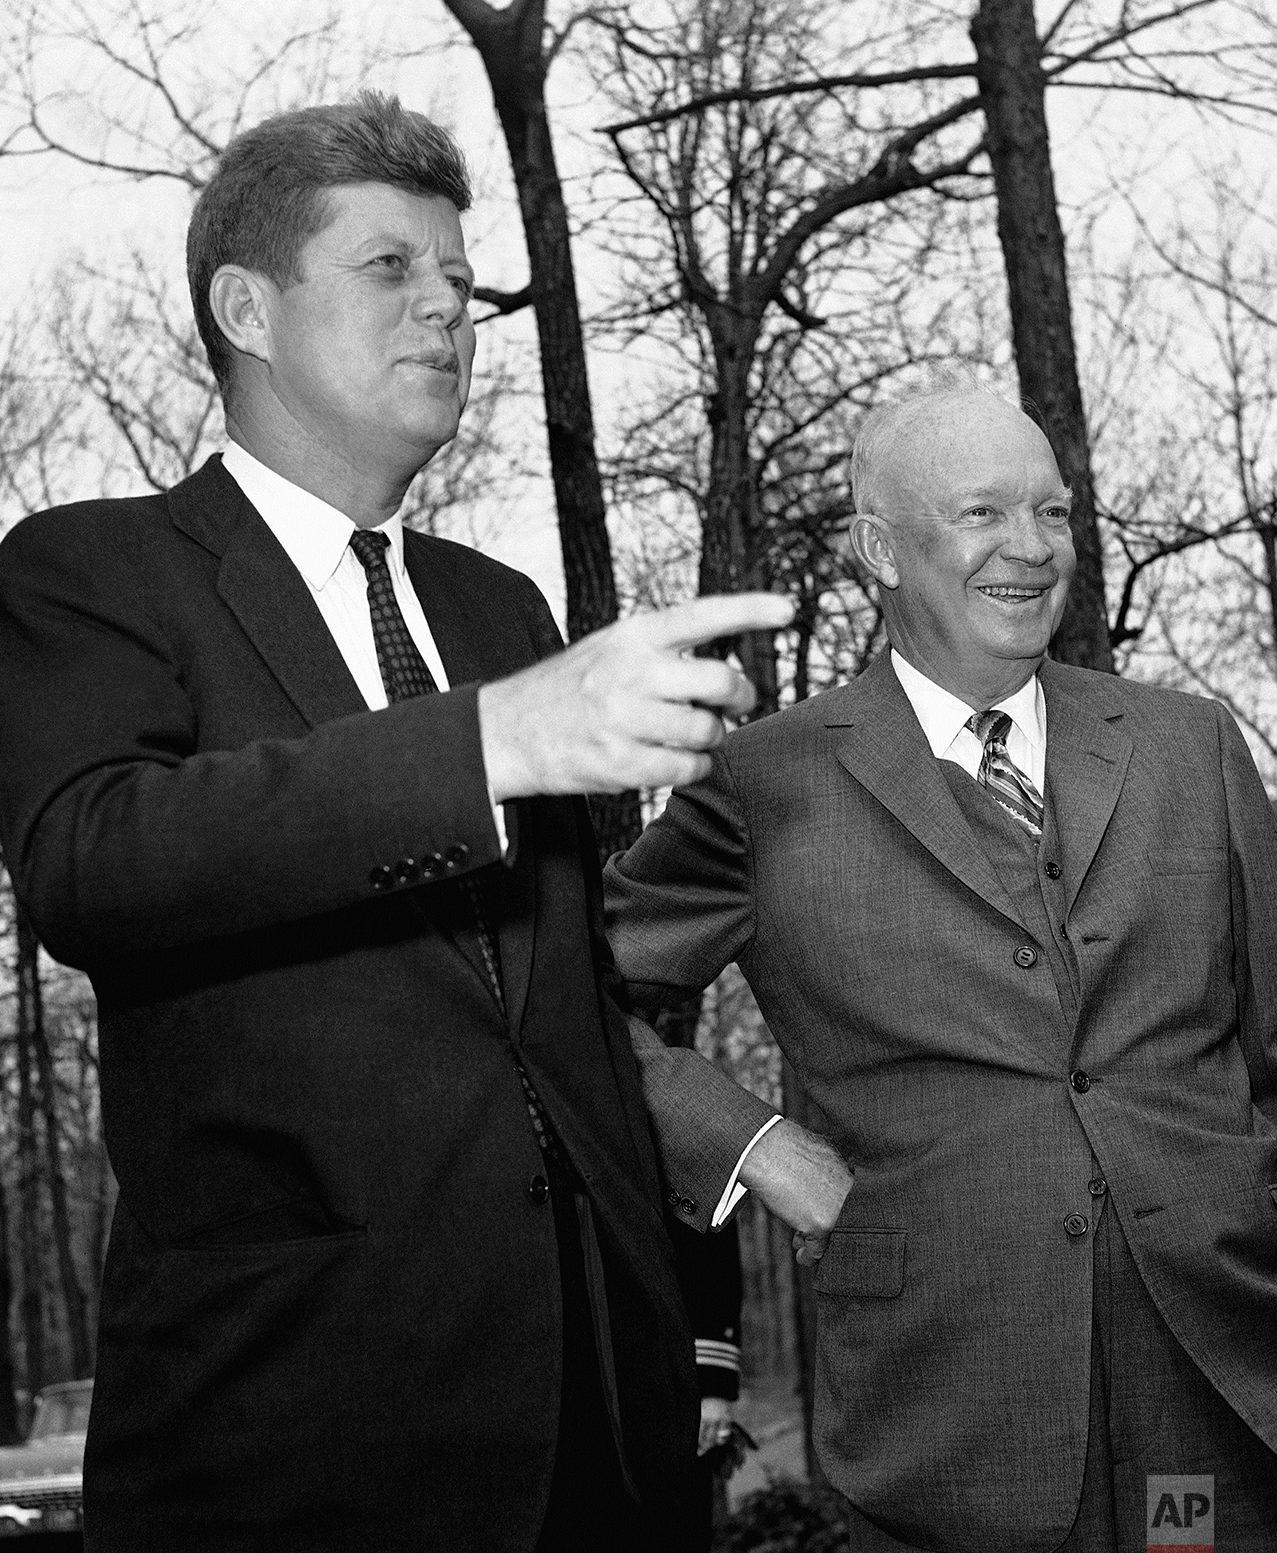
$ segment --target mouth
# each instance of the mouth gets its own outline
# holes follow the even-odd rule
[[[1035,587],[1011,585],[982,585],[976,590],[987,598],[1003,603],[1016,604],[1033,603],[1050,593],[1054,583]]]
[[[441,358],[419,356],[415,357],[402,358],[400,364],[426,368],[455,377],[459,375],[459,361],[457,357]]]

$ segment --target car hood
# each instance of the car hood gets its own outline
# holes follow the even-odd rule
[[[0,1501],[4,1496],[6,1485],[15,1482],[36,1480],[81,1473],[86,1439],[81,1434],[51,1438],[34,1443],[8,1448],[0,1448]]]

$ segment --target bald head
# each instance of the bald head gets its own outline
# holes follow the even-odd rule
[[[857,556],[877,582],[891,643],[918,669],[977,710],[995,704],[1028,681],[1040,663],[1062,612],[1075,563],[1068,519],[1070,499],[1046,436],[1022,411],[991,394],[965,388],[926,395],[879,412],[867,421],[853,449],[852,476],[856,514],[851,537]]]
[[[974,388],[963,387],[922,394],[872,412],[863,423],[853,446],[851,461],[852,496],[856,512],[889,515],[896,500],[901,476],[937,454],[984,436],[1009,433],[1039,442],[1050,453],[1049,444],[1040,429],[1024,412],[993,393]]]

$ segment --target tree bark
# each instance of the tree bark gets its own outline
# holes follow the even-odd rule
[[[10,1258],[7,1200],[3,1180],[0,1178],[0,1447],[15,1444],[21,1437],[15,1391],[16,1380],[11,1315],[14,1290]]]
[[[53,1064],[43,1014],[43,998],[38,966],[39,944],[31,927],[19,907],[15,917],[21,962],[29,968],[29,1035],[38,1086],[38,1100],[43,1120],[55,1252],[65,1309],[75,1377],[84,1378],[92,1374],[93,1362],[88,1321],[88,1304],[74,1258]]]
[[[33,990],[38,988],[38,965],[29,953],[29,940],[20,932],[17,936],[17,1010],[15,1051],[18,1074],[17,1183],[19,1198],[19,1239],[21,1272],[19,1315],[24,1357],[23,1376],[28,1396],[32,1397],[46,1382],[46,1349],[43,1246],[40,1205],[40,1177],[36,1123],[35,1087],[33,1081],[34,1056],[32,1048]]]
[[[601,479],[596,456],[589,385],[566,206],[556,163],[544,91],[549,61],[545,46],[545,0],[515,0],[501,11],[482,0],[445,0],[445,4],[473,42],[484,64],[511,160],[529,256],[531,297],[537,321],[547,433],[565,580],[569,642],[616,620],[618,603]],[[630,844],[643,829],[637,792],[592,797],[591,806],[602,856]]]
[[[768,563],[767,540],[758,512],[757,481],[748,443],[749,381],[765,300],[754,306],[713,304],[704,309],[705,322],[713,340],[717,382],[706,408],[711,437],[710,469],[703,528],[698,590],[701,595],[770,589],[773,581]],[[745,673],[757,690],[756,718],[778,709],[777,661],[773,633],[745,633],[734,644]]]
[[[1065,480],[1073,489],[1072,527],[1077,554],[1077,570],[1066,609],[1052,646],[1053,655],[1063,661],[1112,672],[1100,542],[1085,415],[1078,376],[1064,242],[1053,181],[1045,106],[1045,84],[1032,0],[982,0],[971,26],[988,132],[987,142],[996,193],[998,232],[1007,275],[1014,348],[1022,395],[1039,413]]]

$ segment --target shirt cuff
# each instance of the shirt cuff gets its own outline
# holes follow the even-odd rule
[[[504,813],[504,805],[496,803],[490,783],[488,789],[489,801],[500,850],[500,857],[503,862],[507,859],[509,848],[509,842]]]
[[[752,1149],[769,1130],[783,1119],[781,1115],[777,1114],[772,1116],[760,1127],[741,1154],[710,1220],[710,1229],[718,1229],[726,1223],[749,1189],[740,1184],[738,1178],[748,1156]]]

